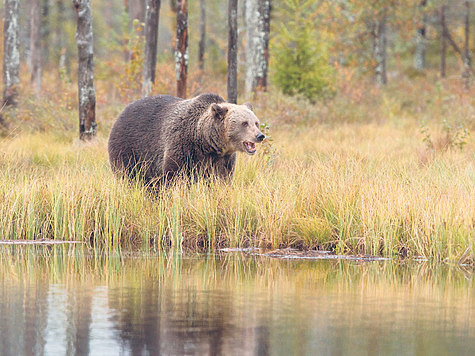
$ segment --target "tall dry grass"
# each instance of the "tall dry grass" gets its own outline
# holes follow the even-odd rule
[[[475,255],[472,247],[475,236],[475,147],[473,139],[475,120],[473,97],[449,81],[431,88],[429,80],[418,84],[402,79],[383,90],[377,90],[362,81],[342,82],[339,95],[330,102],[311,105],[303,100],[283,96],[274,91],[258,95],[253,101],[257,115],[270,125],[270,141],[261,146],[257,157],[240,155],[232,183],[228,184],[219,181],[187,183],[181,182],[165,187],[154,197],[138,183],[127,183],[112,175],[108,164],[106,144],[109,130],[115,118],[125,104],[114,101],[113,93],[106,94],[106,82],[98,82],[98,118],[100,130],[96,141],[84,144],[75,140],[74,86],[65,84],[61,96],[46,95],[40,100],[26,99],[13,122],[13,128],[0,142],[0,239],[34,239],[85,240],[93,246],[109,249],[137,246],[156,248],[166,246],[213,249],[226,246],[288,247],[330,249],[339,253],[358,253],[388,256],[421,256],[440,261],[473,262]],[[468,137],[457,136],[463,128],[469,133]],[[428,145],[441,141],[448,143]]]

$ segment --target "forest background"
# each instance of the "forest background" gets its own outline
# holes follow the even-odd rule
[[[77,141],[78,114],[77,55],[76,40],[77,14],[74,4],[88,1],[28,0],[19,5],[19,82],[15,84],[15,100],[10,100],[4,65],[4,106],[2,113],[0,207],[1,239],[42,238],[85,240],[96,246],[119,247],[129,242],[152,246],[164,245],[201,247],[232,246],[293,247],[390,256],[419,256],[472,263],[475,219],[475,153],[472,135],[475,125],[472,59],[474,1],[348,0],[335,1],[275,0],[160,2],[155,77],[149,89],[144,86],[146,1],[92,1],[92,18],[97,135],[89,144]],[[214,92],[229,97],[228,20],[230,3],[236,3],[237,39],[236,89],[239,102],[251,100],[269,138],[256,160],[241,158],[232,187],[216,182],[218,189],[199,184],[190,189],[179,184],[163,192],[157,205],[140,186],[131,187],[113,177],[107,164],[106,141],[113,122],[125,105],[147,94],[177,94],[178,63],[177,16],[182,3],[187,4],[187,32],[188,36],[186,92],[180,96],[191,97],[203,92]],[[267,6],[269,10],[267,33],[261,36],[255,29],[265,29],[256,13]],[[264,52],[255,51],[255,37],[265,39]],[[11,44],[3,33],[2,59]]]

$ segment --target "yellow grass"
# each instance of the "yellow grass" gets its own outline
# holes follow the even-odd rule
[[[371,254],[392,257],[421,256],[440,261],[473,262],[475,254],[472,248],[475,234],[475,146],[473,138],[474,120],[473,100],[470,95],[444,89],[427,90],[420,102],[403,91],[415,90],[410,82],[403,88],[389,88],[353,103],[351,94],[316,106],[272,92],[254,98],[255,110],[261,120],[270,123],[271,142],[265,143],[254,158],[239,154],[235,175],[231,184],[215,181],[190,184],[182,182],[164,188],[154,197],[139,184],[122,181],[110,172],[107,155],[107,136],[114,119],[125,104],[111,103],[100,104],[98,118],[101,130],[95,142],[83,143],[77,141],[74,125],[76,112],[67,108],[71,100],[45,98],[38,102],[25,103],[18,115],[24,123],[36,123],[34,130],[20,125],[0,141],[0,239],[35,239],[84,240],[92,245],[113,249],[134,246],[158,248],[164,246],[213,249],[219,247],[253,246],[270,248],[287,247],[329,249],[339,253]],[[455,140],[459,123],[471,134],[459,145]],[[450,119],[451,129],[444,129],[444,118]],[[432,148],[424,139],[428,132]],[[427,130],[421,133],[421,122]]]

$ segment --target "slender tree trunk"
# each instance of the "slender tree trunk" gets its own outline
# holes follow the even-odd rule
[[[465,7],[464,30],[465,34],[464,43],[464,53],[463,57],[464,69],[462,76],[464,79],[464,85],[466,90],[469,90],[470,85],[471,63],[471,58],[469,44],[469,36],[470,30],[469,32],[470,18],[470,2],[465,0]]]
[[[96,102],[95,96],[94,81],[93,39],[92,18],[90,0],[72,0],[77,14],[77,24],[76,39],[78,51],[78,86],[79,108],[79,138],[83,140],[88,140],[95,136],[96,132],[95,106]]]
[[[255,89],[258,88],[264,91],[268,90],[267,89],[267,75],[268,69],[269,47],[270,20],[271,4],[271,0],[258,0],[258,11],[259,15],[258,20],[258,27],[259,25],[258,34],[259,38],[257,51],[256,64],[256,85]]]
[[[373,24],[373,53],[376,64],[375,71],[375,80],[377,85],[380,86],[385,85],[387,82],[386,66],[387,52],[386,22],[387,17],[384,11],[380,18],[377,19]]]
[[[246,50],[246,93],[255,92],[257,88],[266,90],[267,84],[268,58],[269,33],[270,29],[270,22],[271,0],[246,0],[246,9],[245,13],[246,23],[246,41],[247,45]]]
[[[188,19],[187,0],[177,0],[177,13],[176,36],[176,48],[175,53],[176,69],[177,91],[177,97],[186,98],[187,82],[188,58]]]
[[[199,68],[202,72],[204,69],[204,55],[205,51],[206,31],[206,15],[205,0],[200,0],[200,31],[199,52]]]
[[[42,74],[41,59],[41,17],[40,0],[31,0],[30,4],[30,45],[31,67],[31,82],[35,89],[37,97],[39,96],[41,91],[41,78]]]
[[[65,15],[65,9],[64,0],[57,0],[57,6],[58,16],[56,25],[57,47],[59,51],[59,70],[60,78],[63,79],[68,76],[67,59],[67,52],[65,44],[64,27],[64,23],[66,22]]]
[[[246,0],[245,15],[246,37],[246,69],[245,90],[247,95],[254,91],[255,85],[255,61],[256,53],[255,55],[257,44],[256,45],[257,37],[257,25],[258,21],[257,16],[257,0]]]
[[[440,74],[440,75],[443,79],[446,75],[446,50],[447,46],[446,42],[447,38],[447,29],[445,21],[446,4],[441,7],[440,13],[441,33],[441,44],[440,49],[441,53]]]
[[[419,71],[423,71],[425,68],[426,43],[426,16],[424,13],[422,16],[421,22],[416,30],[415,47],[414,64],[414,68]],[[427,4],[427,0],[422,0],[419,5],[419,9],[423,12]]]
[[[19,48],[19,0],[5,0],[4,11],[5,16],[4,21],[4,47],[3,70],[4,91],[3,94],[3,105],[16,107],[17,103],[17,95],[18,97],[17,87],[19,83],[19,67],[20,63]]]
[[[151,87],[155,80],[155,75],[157,51],[158,27],[159,22],[160,0],[147,0],[145,30],[145,54],[142,89],[142,96],[148,96],[151,91]]]
[[[49,45],[50,41],[50,25],[51,21],[50,14],[50,7],[49,0],[42,0],[42,7],[41,26],[42,48],[42,57],[45,63],[49,63],[50,53],[50,49]]]
[[[228,0],[228,24],[229,28],[228,45],[228,65],[227,88],[227,101],[235,104],[237,101],[237,62],[238,42],[237,19],[237,6],[238,0]]]
[[[174,53],[176,49],[176,36],[175,38],[176,32],[176,25],[177,5],[177,0],[171,0],[169,1],[170,9],[172,12],[172,19],[176,20],[174,21],[170,21],[170,34],[172,38],[171,43],[171,48],[170,46],[171,53]]]

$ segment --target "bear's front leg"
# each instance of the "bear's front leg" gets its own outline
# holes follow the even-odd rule
[[[233,153],[233,154],[226,156],[225,155],[216,167],[216,169],[218,177],[226,181],[232,180],[231,179],[233,175],[236,159],[236,153]]]
[[[163,175],[165,179],[166,180],[170,180],[172,179],[180,172],[181,168],[177,160],[173,156],[166,154],[163,161]]]

